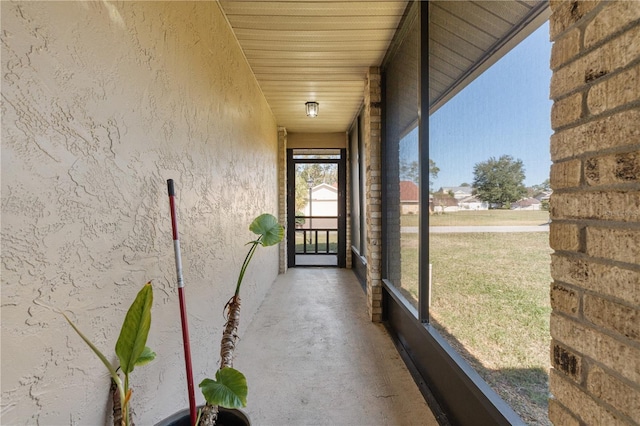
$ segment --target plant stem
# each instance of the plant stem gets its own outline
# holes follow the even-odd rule
[[[114,426],[123,426],[125,425],[122,408],[122,402],[118,388],[118,386],[112,378],[110,389],[112,395],[113,407],[113,412]]]
[[[206,402],[206,405],[202,408],[199,423],[196,424],[199,426],[213,426],[217,423],[218,410],[218,406],[214,406]]]
[[[122,400],[124,418],[124,422],[126,426],[129,426],[130,420],[129,411],[128,406],[129,406],[128,402],[129,394],[129,378],[127,373],[125,373],[124,378],[125,376],[124,385],[124,393],[125,397],[123,401]]]
[[[233,296],[231,300],[228,303],[228,316],[221,342],[221,348],[220,352],[221,360],[220,368],[233,367],[233,357],[238,336],[237,335],[237,330],[239,325],[241,301],[238,296]]]
[[[242,266],[240,272],[237,283],[235,292],[234,294],[236,298],[239,294],[240,288],[244,275],[249,263],[255,252],[258,244],[261,244],[262,234],[258,239],[252,242],[252,246],[246,256]]]

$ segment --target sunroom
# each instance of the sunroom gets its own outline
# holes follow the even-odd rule
[[[261,213],[272,213],[286,229],[283,243],[257,251],[244,279],[241,336],[238,358],[249,367],[249,385],[267,375],[279,385],[276,366],[251,364],[266,345],[278,347],[277,336],[266,343],[256,331],[268,306],[283,306],[268,321],[275,327],[290,320],[323,343],[306,351],[326,350],[329,361],[349,360],[344,377],[352,377],[351,402],[392,399],[398,395],[371,392],[357,377],[397,375],[440,424],[631,424],[640,423],[640,296],[640,3],[631,1],[284,1],[104,2],[2,2],[2,424],[102,424],[110,422],[109,377],[100,363],[52,306],[65,312],[106,354],[115,344],[124,315],[140,287],[151,280],[155,298],[149,344],[158,355],[151,365],[136,369],[134,398],[137,424],[153,424],[188,406],[178,291],[166,180],[174,180],[194,374],[198,381],[215,371],[223,311],[252,237],[248,224]],[[542,148],[550,152],[550,224],[548,228],[550,316],[548,417],[528,420],[496,393],[431,323],[429,175],[429,118],[546,22],[553,47],[548,58],[552,135]],[[380,326],[377,332],[393,350],[392,363],[372,355],[377,367],[365,371],[353,358],[330,358],[350,351],[333,346],[318,323],[327,314],[336,328],[352,318],[327,308],[338,296],[350,295],[347,309]],[[417,294],[412,302],[403,288],[406,220],[410,216]],[[415,187],[405,207],[402,152],[407,134],[415,138]],[[308,417],[270,417],[249,404],[246,411],[262,424],[322,424],[311,406]],[[284,374],[293,393],[339,393],[340,381],[298,383]],[[431,424],[424,418],[363,416],[359,424]],[[327,285],[327,291],[283,292],[284,287]],[[268,405],[271,390],[256,384],[254,398]],[[342,424],[339,417],[327,417],[325,424]],[[332,288],[334,299],[318,302]]]

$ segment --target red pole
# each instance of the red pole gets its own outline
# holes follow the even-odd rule
[[[184,351],[188,391],[191,425],[194,426],[197,418],[197,412],[195,400],[194,385],[192,369],[190,345],[184,293],[184,282],[182,272],[182,267],[180,246],[178,234],[177,220],[175,202],[175,191],[173,179],[167,180],[172,226],[175,258],[181,319]]]

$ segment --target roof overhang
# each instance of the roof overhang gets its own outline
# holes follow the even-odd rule
[[[365,80],[368,68],[381,65],[408,5],[407,1],[367,1],[314,0],[254,1],[220,0],[219,3],[272,110],[279,126],[285,127],[288,132],[313,133],[347,132],[362,105]],[[549,18],[548,0],[481,1],[429,1],[429,113],[433,113]],[[319,115],[312,119],[305,115],[305,104],[308,100],[320,103]]]
[[[429,1],[429,114],[432,114],[550,18],[550,11],[547,1]]]

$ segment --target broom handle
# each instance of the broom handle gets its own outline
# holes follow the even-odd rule
[[[175,191],[173,179],[168,179],[167,181],[170,206],[174,248],[178,287],[180,310],[185,361],[189,401],[191,426],[195,426],[197,415],[195,399],[190,346],[186,308],[186,303],[184,293],[184,282],[182,272],[182,267],[180,245],[178,234],[177,220],[175,202]]]

